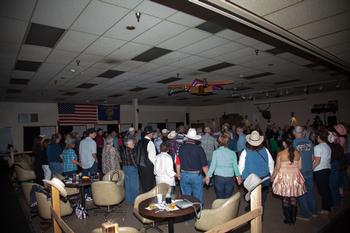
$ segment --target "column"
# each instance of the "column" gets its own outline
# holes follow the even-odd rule
[[[138,100],[139,99],[135,98],[132,100],[133,106],[134,116],[134,120],[133,124],[135,129],[138,130],[138,126],[139,122],[138,115],[139,111],[138,106]]]

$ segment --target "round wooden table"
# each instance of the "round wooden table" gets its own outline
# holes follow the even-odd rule
[[[65,182],[65,186],[71,188],[78,188],[80,193],[80,203],[83,208],[86,209],[85,198],[85,187],[90,187],[92,183],[94,181],[90,179],[89,181],[82,182],[82,180],[77,181],[73,183],[70,182],[68,183]]]
[[[157,198],[155,197],[154,197],[146,199],[139,204],[139,211],[140,215],[146,218],[151,219],[157,221],[166,220],[168,223],[168,231],[169,233],[173,233],[174,231],[174,219],[182,217],[187,216],[194,213],[195,211],[193,207],[189,207],[184,209],[180,209],[173,211],[157,211],[157,209],[153,210],[147,210],[146,208],[152,203],[157,203]],[[190,196],[183,195],[175,198],[176,199],[186,199],[194,203],[195,203],[194,206],[197,211],[200,209],[200,203],[198,199],[192,196]]]

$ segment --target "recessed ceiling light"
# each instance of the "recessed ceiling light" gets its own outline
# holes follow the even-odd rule
[[[134,27],[135,26],[129,25],[125,28],[128,30],[134,30],[136,28]]]
[[[245,76],[242,74],[238,76],[241,78],[243,78]]]
[[[74,73],[77,71],[73,68],[69,70],[73,73]]]

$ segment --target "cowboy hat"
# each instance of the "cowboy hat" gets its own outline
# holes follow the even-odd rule
[[[246,195],[245,196],[245,200],[248,201],[250,200],[250,195],[253,190],[262,183],[270,178],[269,176],[262,179],[259,178],[256,174],[252,173],[245,179],[244,183],[244,186],[247,190],[248,191]]]
[[[201,136],[199,135],[197,135],[196,129],[192,128],[190,128],[187,133],[186,136],[186,138],[194,140],[200,140],[201,138]]]
[[[144,133],[147,134],[154,133],[155,132],[152,127],[153,126],[146,126],[144,129]]]
[[[67,192],[65,188],[64,188],[65,186],[63,182],[57,178],[55,177],[54,177],[50,180],[45,180],[44,178],[43,182],[52,186],[53,186],[58,189],[58,190],[63,197],[66,197],[67,196]]]
[[[246,136],[246,141],[252,146],[259,146],[264,140],[264,136],[261,136],[258,131],[253,131],[252,133]]]
[[[130,131],[128,132],[135,131],[135,128],[131,127],[127,130]]]
[[[163,128],[161,132],[163,133],[161,134],[165,134],[169,133],[169,130],[165,128],[164,130]]]
[[[174,139],[177,135],[176,131],[172,130],[168,135],[168,137],[167,135],[168,139]]]

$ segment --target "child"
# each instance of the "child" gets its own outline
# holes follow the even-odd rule
[[[77,160],[77,156],[74,150],[75,146],[75,139],[71,138],[67,138],[65,142],[66,144],[66,148],[64,149],[62,153],[63,157],[63,162],[64,174],[65,176],[72,177],[75,172],[76,174],[77,169],[77,165],[81,166]]]
[[[173,161],[172,156],[168,154],[169,150],[169,145],[168,147],[167,143],[162,143],[160,146],[160,154],[157,155],[154,166],[154,173],[156,176],[156,182],[157,184],[161,183],[165,183],[169,184],[172,188],[172,194],[175,188],[175,174],[173,167]]]

